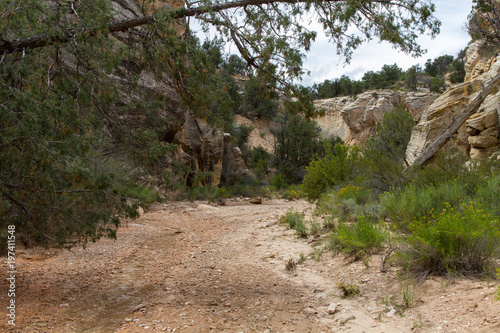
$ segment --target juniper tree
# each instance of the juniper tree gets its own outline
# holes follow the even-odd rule
[[[223,97],[224,87],[211,75],[215,71],[188,27],[190,18],[195,18],[207,26],[216,26],[222,41],[234,44],[254,75],[263,78],[270,75],[281,85],[290,87],[289,92],[298,92],[289,83],[302,77],[304,53],[308,51],[317,34],[309,27],[309,22],[316,21],[324,29],[340,55],[349,61],[354,50],[362,43],[374,38],[387,41],[403,51],[418,57],[424,51],[417,43],[417,37],[424,33],[437,34],[440,24],[433,15],[434,7],[429,0],[295,0],[187,1],[181,9],[161,8],[153,1],[143,2],[136,8],[132,2],[103,0],[0,0],[0,229],[6,230],[6,224],[15,224],[23,234],[25,242],[60,243],[94,240],[104,235],[113,235],[121,217],[134,215],[134,210],[121,192],[137,163],[152,170],[164,170],[171,166],[164,156],[172,149],[172,145],[162,140],[158,119],[163,109],[179,107],[163,95],[139,89],[141,74],[146,69],[152,73],[159,84],[176,87],[184,108],[204,117],[215,110],[214,104],[235,107],[227,100],[213,104]],[[120,5],[129,10],[127,18],[117,20],[115,15]],[[225,119],[223,111],[217,119]]]

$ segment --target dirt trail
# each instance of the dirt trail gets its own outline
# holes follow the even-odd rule
[[[7,327],[5,307],[1,307],[0,331],[29,332],[299,332],[500,332],[500,314],[498,303],[492,303],[495,284],[482,281],[430,279],[419,287],[398,277],[397,269],[389,264],[386,272],[380,273],[380,256],[371,257],[368,269],[363,262],[349,263],[341,257],[325,253],[318,262],[309,255],[314,252],[313,241],[297,239],[293,231],[277,224],[280,215],[290,209],[311,212],[312,205],[302,201],[271,200],[255,206],[245,200],[233,199],[224,206],[212,206],[205,203],[176,202],[158,205],[119,231],[117,241],[107,240],[72,250],[32,250],[18,251],[17,306],[16,328]],[[360,286],[360,296],[342,299],[336,284],[342,281]],[[1,284],[0,304],[7,304],[7,285]],[[290,261],[298,263],[293,270],[284,269]],[[403,307],[403,294],[409,299],[410,308]],[[3,264],[0,277],[5,282],[6,268]],[[308,258],[305,262],[299,262],[300,256]],[[390,315],[392,309],[397,310],[396,314]]]

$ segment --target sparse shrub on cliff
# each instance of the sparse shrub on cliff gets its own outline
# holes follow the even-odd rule
[[[404,161],[406,149],[410,139],[412,130],[414,126],[414,122],[410,113],[402,106],[398,106],[384,115],[381,121],[377,123],[375,132],[366,143],[366,146],[369,150],[374,151],[398,161]]]
[[[263,147],[260,146],[253,149],[251,155],[251,161],[250,165],[253,171],[258,178],[262,179],[266,174],[269,170],[269,167],[271,158],[271,154],[266,151]]]
[[[468,30],[469,34],[473,40],[481,39],[485,39],[488,41],[500,41],[500,3],[496,0],[473,0],[474,4],[471,13],[468,18]]]

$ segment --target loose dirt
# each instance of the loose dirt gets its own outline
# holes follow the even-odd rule
[[[320,239],[298,239],[293,231],[278,223],[280,216],[290,209],[311,213],[313,206],[303,201],[270,200],[254,206],[244,199],[231,199],[223,206],[210,205],[205,202],[177,202],[156,205],[138,219],[121,228],[116,241],[107,239],[72,250],[43,249],[17,250],[16,309],[16,327],[7,325],[7,284],[2,282],[0,293],[0,331],[29,332],[378,332],[500,332],[500,315],[498,303],[493,303],[496,281],[430,278],[420,285],[411,280],[402,278],[398,268],[387,261],[385,273],[380,271],[381,256],[389,251],[373,256],[369,262],[353,262],[329,252],[321,253]],[[338,283],[357,285],[360,294],[343,299]],[[5,283],[7,276],[7,266],[3,262],[0,277]]]

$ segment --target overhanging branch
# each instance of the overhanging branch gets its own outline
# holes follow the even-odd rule
[[[111,22],[107,26],[108,32],[115,32],[124,31],[145,25],[151,24],[162,16],[167,16],[173,19],[186,18],[200,15],[211,12],[219,12],[236,8],[243,8],[247,6],[255,6],[269,4],[295,4],[308,3],[312,0],[242,0],[238,1],[234,1],[193,8],[185,8],[173,10],[164,10],[153,14],[135,18]],[[91,35],[96,35],[99,30],[86,30],[82,28],[77,28],[73,29],[67,29],[64,34],[57,36],[51,36],[47,34],[43,34],[29,37],[10,40],[0,40],[0,53],[4,54],[23,51],[23,50],[40,48],[53,43],[66,43],[77,34],[85,31]],[[405,7],[405,2],[382,0],[375,0],[374,3],[388,4]],[[347,0],[323,0],[322,3],[330,3],[347,2]]]

